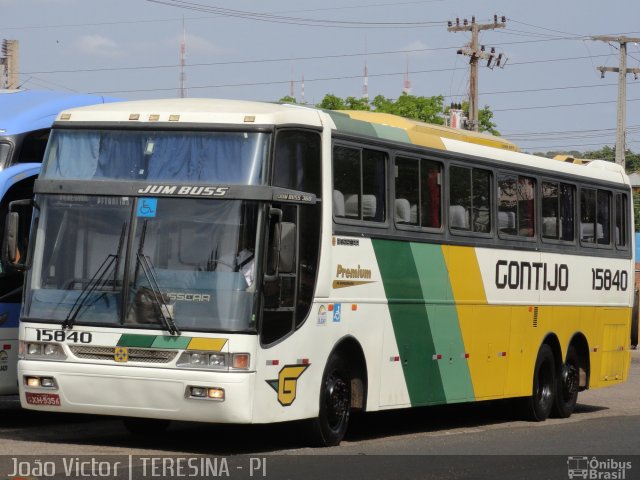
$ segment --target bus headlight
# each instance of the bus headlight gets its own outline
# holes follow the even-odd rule
[[[184,368],[197,368],[228,371],[229,369],[238,370],[248,370],[250,363],[250,354],[246,353],[239,353],[229,354],[220,352],[188,351],[184,351],[177,360],[176,366]]]
[[[19,349],[21,353],[20,358],[28,359],[51,360],[63,360],[67,358],[65,353],[61,344],[55,343],[27,342],[21,342]]]

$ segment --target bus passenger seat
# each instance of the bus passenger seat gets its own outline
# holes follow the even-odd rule
[[[411,220],[411,208],[410,204],[408,200],[404,198],[398,198],[395,200],[396,214],[396,221],[405,223],[409,223]]]
[[[345,203],[344,196],[341,191],[334,189],[333,194],[333,212],[336,217],[345,217]]]
[[[368,194],[370,195],[362,195],[362,213],[363,219],[371,218],[375,218],[377,209],[377,204],[375,195]]]
[[[344,197],[345,215],[348,217],[359,217],[358,202],[359,194],[345,194]]]
[[[469,218],[467,210],[463,206],[459,205],[452,205],[449,207],[450,215],[450,226],[453,228],[469,230]]]

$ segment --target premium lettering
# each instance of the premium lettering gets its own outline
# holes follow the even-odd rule
[[[371,279],[372,273],[370,269],[362,269],[359,264],[356,268],[348,268],[344,267],[340,264],[338,264],[336,273],[336,277],[340,278],[359,279]]]

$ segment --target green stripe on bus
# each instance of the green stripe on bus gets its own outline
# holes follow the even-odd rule
[[[123,334],[118,341],[117,346],[130,347],[150,348],[156,339],[156,335],[145,335],[127,334]]]
[[[447,402],[470,400],[475,400],[471,377],[467,361],[464,357],[465,348],[447,268],[441,245],[410,243],[424,298],[427,304],[427,313],[436,353],[442,355],[442,359],[437,361]]]
[[[325,112],[331,117],[335,124],[338,131],[358,135],[363,135],[371,137],[378,137],[377,133],[374,127],[371,123],[352,119],[346,114],[334,111],[326,110]]]
[[[191,337],[186,337],[182,336],[178,337],[160,336],[157,336],[151,346],[153,348],[176,349],[186,349],[188,345],[191,340]]]
[[[404,374],[410,399],[412,405],[419,405],[447,402],[439,368],[433,357],[436,352],[429,319],[429,313],[426,307],[413,253],[409,243],[381,240],[373,240],[372,242],[381,274]]]

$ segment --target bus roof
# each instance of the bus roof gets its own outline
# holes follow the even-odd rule
[[[64,92],[28,90],[12,90],[0,89],[0,135],[12,135],[46,128],[50,128],[59,112],[68,108],[107,102],[118,100],[97,95],[83,94]]]
[[[327,126],[339,132],[378,138],[492,159],[501,162],[584,177],[595,178],[617,183],[629,184],[628,178],[621,167],[611,162],[595,161],[585,165],[572,164],[519,152],[516,145],[499,137],[429,124],[389,114],[361,111],[328,111],[300,105],[217,99],[188,98],[183,99],[147,100],[88,106],[63,112],[57,118],[61,123],[72,122],[88,122],[149,123],[160,122],[251,125],[268,125],[297,124],[321,127]]]
[[[516,145],[500,137],[471,131],[452,128],[409,119],[391,114],[366,111],[326,111],[331,115],[339,130],[354,131],[361,133],[367,132],[370,136],[386,136],[392,132],[388,129],[384,129],[385,126],[403,130],[406,134],[407,138],[402,139],[402,141],[440,149],[445,149],[441,139],[447,138],[513,151],[520,151]]]

